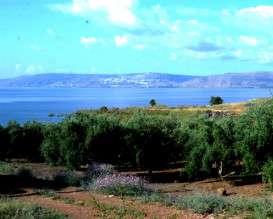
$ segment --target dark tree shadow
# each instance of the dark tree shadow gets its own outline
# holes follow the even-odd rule
[[[21,194],[27,192],[23,189],[31,188],[40,189],[46,188],[51,189],[55,189],[55,190],[65,187],[63,186],[57,185],[51,180],[47,180],[35,178],[30,176],[26,177],[27,176],[7,175],[0,175],[0,194]]]

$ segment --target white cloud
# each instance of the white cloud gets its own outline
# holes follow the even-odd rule
[[[272,62],[273,60],[273,52],[261,51],[259,51],[255,54],[257,54],[259,61],[259,63],[263,63],[261,64]]]
[[[41,48],[35,45],[31,44],[30,46],[29,44],[29,48],[33,50],[34,51],[40,51],[41,49]]]
[[[36,69],[34,65],[29,65],[26,70],[27,73],[34,73]]]
[[[240,38],[240,42],[247,45],[255,47],[259,45],[259,42],[256,38],[252,37],[245,36],[241,36]]]
[[[127,36],[126,35],[122,37],[118,36],[114,36],[116,37],[114,39],[117,46],[120,47],[124,46],[127,42]]]
[[[49,36],[56,37],[56,35],[49,27],[47,30],[47,33]]]
[[[38,65],[37,68],[37,70],[41,72],[42,71],[44,71],[43,67],[40,65]]]
[[[73,0],[73,4],[54,4],[48,5],[49,9],[61,11],[63,13],[68,13],[85,17],[90,17],[94,18],[94,14],[95,15],[103,17],[111,23],[122,26],[125,25],[132,25],[136,24],[136,17],[132,11],[134,4],[138,4],[136,0]]]
[[[15,67],[16,71],[19,72],[21,71],[22,67],[22,65],[20,64],[16,64]]]
[[[147,46],[144,44],[136,44],[138,45],[134,45],[133,48],[138,50],[142,50]]]
[[[83,37],[81,37],[80,40],[80,44],[84,45],[87,48],[91,49],[93,45],[97,44],[106,45],[105,41],[103,39],[99,38],[98,39],[94,37],[87,38]]]
[[[44,71],[44,69],[41,65],[37,65],[37,66],[30,64],[32,65],[30,65],[26,68],[26,72],[30,74],[42,72]]]
[[[273,17],[273,6],[267,6],[261,5],[254,8],[255,7],[247,8],[243,9],[237,12],[237,16],[250,16],[261,17],[267,19],[271,17]]]
[[[227,36],[226,41],[230,43],[232,42],[232,39],[229,37],[228,38]]]
[[[199,22],[196,20],[189,20],[188,22],[193,24],[197,24]]]
[[[171,61],[173,61],[177,59],[177,57],[175,53],[173,52],[171,52],[169,57]]]
[[[196,31],[192,32],[188,35],[193,36],[201,36],[201,33],[200,33]]]
[[[241,56],[243,53],[243,51],[241,50],[239,50],[234,53],[236,56]]]
[[[216,12],[214,12],[210,10],[197,8],[180,8],[176,11],[180,14],[184,16],[189,16],[187,15],[196,16],[208,16],[215,13]]]
[[[273,33],[272,25],[273,21],[273,6],[268,6],[260,5],[256,7],[245,8],[240,10],[229,10],[224,14],[223,15],[222,20],[224,24],[226,24],[246,29],[248,31],[250,30],[263,31],[263,34],[268,33],[272,35]]]
[[[93,74],[94,73],[96,72],[96,67],[93,66],[90,70]]]

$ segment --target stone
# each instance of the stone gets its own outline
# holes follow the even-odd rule
[[[218,196],[223,196],[227,195],[226,189],[222,188],[218,188],[220,189],[217,189],[217,192]]]

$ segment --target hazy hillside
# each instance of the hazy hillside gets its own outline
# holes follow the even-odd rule
[[[177,84],[196,78],[196,76],[176,75],[171,74],[155,73],[147,73],[125,74],[118,74],[120,75],[112,74],[66,74],[48,73],[50,74],[45,74],[22,76],[14,78],[8,79],[4,79],[0,80],[0,87],[173,87],[177,86]]]
[[[218,75],[202,76],[176,75],[172,74],[156,73],[115,74],[69,74],[53,73],[34,75],[22,76],[14,78],[0,80],[0,87],[148,87],[146,88],[155,87],[170,87],[193,88],[223,88],[246,87],[273,87],[273,72],[251,72],[247,73],[230,73]]]
[[[196,78],[179,84],[178,87],[205,88],[224,88],[245,87],[273,87],[273,72],[251,72],[249,73],[230,73],[219,75],[212,75],[204,77]]]

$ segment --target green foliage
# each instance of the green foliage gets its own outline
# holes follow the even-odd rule
[[[244,162],[245,173],[256,173],[261,170],[264,164],[268,159],[268,157],[273,157],[273,151],[272,147],[273,143],[273,105],[272,100],[270,102],[266,102],[260,105],[249,108],[239,117],[237,127],[236,134],[237,146],[237,150],[241,157]]]
[[[56,165],[60,165],[64,164],[63,158],[60,153],[60,147],[59,143],[61,136],[62,123],[46,123],[43,129],[43,133],[44,139],[41,145],[41,151],[43,155],[46,162],[47,163],[53,166]]]
[[[265,183],[269,183],[271,191],[273,191],[273,158],[269,158],[267,162],[264,164],[263,169],[264,173],[263,178],[263,182]]]
[[[210,102],[209,100],[210,105],[215,105],[222,104],[223,103],[223,99],[221,97],[217,96],[216,97],[212,96],[211,97]]]
[[[42,132],[43,128],[43,124],[37,121],[33,121],[33,122],[28,121],[23,124],[22,129],[22,138],[21,147],[24,150],[23,157],[27,158],[31,161],[39,162],[44,161],[40,149],[40,145],[42,144],[43,138],[43,134]]]
[[[104,219],[113,218],[120,219],[131,218],[135,219],[142,218],[147,214],[143,211],[138,211],[133,209],[133,205],[134,203],[127,205],[129,204],[126,204],[124,199],[122,197],[122,206],[119,207],[112,205],[102,203],[97,199],[93,196],[91,194],[92,200],[93,198],[92,204],[100,213],[98,216],[101,218],[106,218]]]
[[[150,102],[150,104],[152,107],[156,105],[156,101],[153,99],[151,99]]]
[[[90,165],[89,164],[87,169],[86,172],[85,180],[89,183],[90,183],[97,179],[98,177],[106,175],[110,175],[114,174],[115,170],[113,165],[107,164],[94,163]]]
[[[7,152],[10,145],[10,137],[8,133],[7,129],[0,125],[0,160],[4,160],[7,156]]]
[[[40,122],[34,121],[31,123],[28,121],[21,126],[18,122],[14,121],[10,121],[5,129],[0,125],[0,137],[1,141],[0,150],[0,159],[9,158],[26,158],[32,161],[43,161],[43,158],[41,157],[40,146],[43,140],[42,130],[43,126]]]
[[[100,107],[99,112],[107,112],[108,110],[109,109],[105,106],[101,106],[103,107]]]
[[[42,151],[47,162],[53,165],[57,164],[60,165],[64,165],[70,169],[77,169],[79,166],[94,162],[101,162],[116,163],[120,155],[120,151],[123,146],[123,142],[122,127],[119,120],[115,117],[106,117],[108,116],[94,113],[79,113],[72,116],[68,116],[60,124],[49,124],[45,126],[45,132],[44,130],[45,139],[42,145]]]
[[[19,176],[26,179],[29,179],[33,177],[33,173],[31,169],[30,168],[26,168],[23,166],[18,167],[15,171],[15,175]]]
[[[201,214],[221,213],[225,208],[226,210],[228,206],[228,202],[224,197],[220,197],[214,194],[210,193],[200,194],[202,193],[194,193],[196,194],[185,196],[180,202],[180,206],[183,206],[183,208],[188,209],[188,208],[192,210],[193,212]]]
[[[0,160],[7,158],[26,158],[32,161],[41,161],[45,160],[48,164],[65,166],[70,169],[78,169],[80,166],[96,162],[101,163],[108,163],[118,165],[124,165],[128,167],[140,167],[149,171],[166,166],[168,162],[181,160],[185,161],[185,170],[182,174],[190,179],[217,176],[217,171],[221,178],[230,171],[234,171],[233,163],[238,160],[244,162],[244,172],[254,174],[261,170],[268,159],[273,157],[273,105],[272,100],[261,104],[261,103],[249,108],[237,118],[226,117],[222,118],[209,117],[205,115],[193,116],[198,114],[186,115],[183,109],[178,109],[172,114],[170,110],[155,110],[135,111],[132,116],[133,109],[122,110],[110,109],[105,113],[98,111],[79,111],[72,115],[67,115],[60,123],[47,123],[43,124],[36,121],[30,122],[28,121],[22,125],[15,121],[10,121],[6,127],[0,126]],[[212,169],[212,165],[218,169]]]
[[[3,219],[11,219],[9,218],[18,219],[34,219],[38,218],[49,219],[65,219],[63,218],[69,219],[67,216],[62,213],[47,209],[41,207],[33,203],[28,203],[19,201],[14,199],[6,198],[0,198],[0,218]]]
[[[173,153],[173,143],[171,138],[171,134],[174,128],[170,121],[162,119],[156,116],[152,116],[148,115],[144,112],[140,111],[135,113],[128,121],[125,125],[127,131],[127,135],[125,136],[127,144],[133,153],[130,157],[134,157],[135,162],[138,166],[145,167],[150,171],[158,166],[164,165],[171,160],[171,156]]]
[[[261,201],[263,202],[258,202],[254,203],[253,208],[253,210],[249,218],[250,219],[254,219],[269,218],[273,218],[273,205],[271,200],[265,199],[267,200]]]
[[[11,169],[10,165],[4,162],[0,161],[0,173],[9,174],[11,173]]]
[[[234,137],[235,133],[235,124],[233,119],[229,117],[223,119],[219,119],[209,118],[203,115],[193,120],[184,124],[184,132],[180,135],[183,136],[182,141],[184,144],[184,152],[185,154],[184,159],[186,162],[185,171],[189,179],[201,179],[204,175],[208,176],[208,175],[212,176],[216,174],[216,171],[213,172],[212,165],[216,163],[217,172],[222,179],[223,174],[226,173],[232,169],[233,165],[237,158],[235,154],[235,141]],[[185,176],[185,173],[181,174]]]
[[[181,197],[170,195],[163,195],[157,192],[152,193],[143,195],[141,198],[142,202],[146,203],[149,202],[158,202],[168,206],[173,206],[179,210],[184,209],[189,209],[193,212],[205,215],[210,214],[221,214],[224,218],[233,216],[237,216],[241,214],[247,217],[244,217],[250,219],[272,218],[273,214],[273,204],[272,200],[268,199],[255,199],[257,200],[242,198],[230,198],[219,196],[213,193],[201,193],[197,192]]]
[[[62,187],[63,186],[81,186],[79,185],[83,182],[84,178],[82,175],[75,171],[67,170],[69,171],[62,171],[55,173],[53,177],[53,182],[54,180],[55,185]]]

